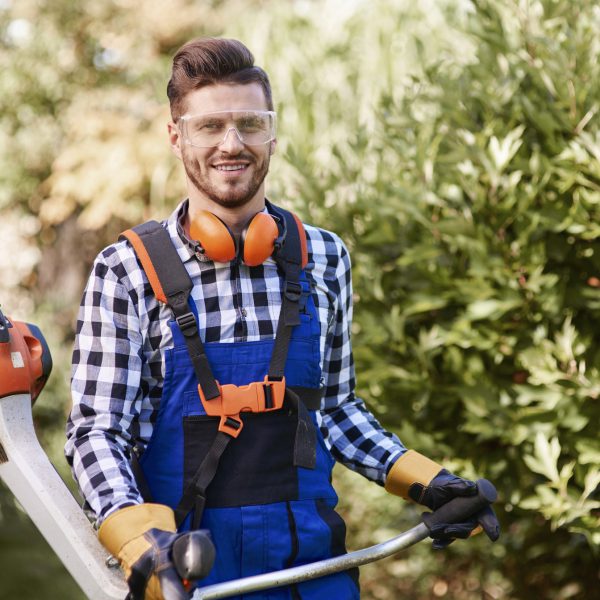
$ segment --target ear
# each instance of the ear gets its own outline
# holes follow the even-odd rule
[[[277,140],[275,139],[270,142],[270,150],[269,154],[272,155],[275,153],[276,146],[277,144]]]
[[[181,136],[178,128],[176,124],[172,121],[167,124],[168,130],[169,138],[171,149],[174,154],[178,159],[182,160],[181,142]]]

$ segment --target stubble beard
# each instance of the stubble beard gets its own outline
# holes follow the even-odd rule
[[[251,156],[236,157],[249,160],[251,164],[257,167],[250,181],[244,185],[230,186],[230,190],[224,191],[218,190],[210,180],[210,170],[214,167],[208,166],[204,172],[197,159],[183,155],[183,164],[188,178],[197,191],[215,203],[226,208],[237,208],[245,205],[252,201],[267,175],[270,163],[270,153],[268,153],[261,164],[257,163],[255,157]]]

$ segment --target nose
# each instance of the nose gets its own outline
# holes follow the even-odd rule
[[[244,148],[244,144],[238,131],[235,127],[230,127],[226,133],[222,141],[219,145],[219,147],[221,150],[230,154],[235,154],[240,152]]]

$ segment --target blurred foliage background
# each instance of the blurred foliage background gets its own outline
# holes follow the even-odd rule
[[[180,168],[168,149],[166,87],[172,54],[189,38],[204,35],[237,37],[247,44],[271,77],[279,120],[279,144],[269,180],[269,196],[309,221],[339,233],[352,249],[355,295],[354,344],[360,394],[383,422],[411,446],[470,478],[483,473],[499,487],[503,537],[493,547],[482,536],[435,554],[426,543],[361,570],[365,600],[409,598],[596,599],[600,583],[600,493],[600,345],[600,7],[593,0],[295,0],[281,1],[239,0],[135,2],[131,0],[0,0],[0,301],[7,314],[40,324],[53,350],[55,373],[33,412],[40,438],[64,478],[71,483],[62,454],[64,420],[69,407],[68,374],[75,316],[84,282],[95,254],[125,227],[151,217],[164,218],[185,193]],[[0,486],[0,598],[81,598],[80,592],[4,488]],[[352,549],[381,541],[415,524],[419,512],[342,468],[335,473]]]

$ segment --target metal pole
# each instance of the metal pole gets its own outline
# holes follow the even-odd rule
[[[17,499],[88,598],[92,600],[123,600],[128,592],[128,588],[119,569],[109,569],[106,565],[108,554],[101,546],[88,519],[48,459],[37,439],[33,425],[31,409],[31,397],[27,394],[18,394],[0,398],[0,476]]]
[[[294,584],[342,571],[384,558],[415,544],[428,537],[429,532],[426,526],[422,523],[409,530],[385,542],[364,549],[340,556],[276,572],[253,576],[199,588],[194,593],[193,600],[215,600],[281,586]]]

